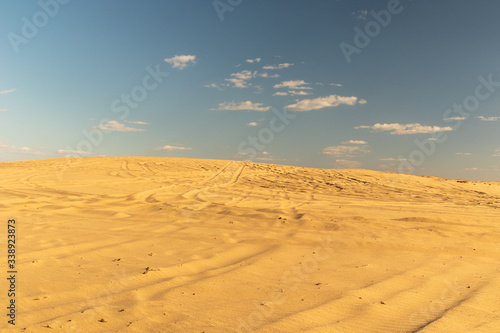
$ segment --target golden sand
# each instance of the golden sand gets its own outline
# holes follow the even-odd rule
[[[362,170],[331,170],[216,160],[140,157],[97,157],[93,158],[40,160],[0,164],[0,203],[5,243],[8,217],[17,220],[17,315],[15,328],[7,324],[8,280],[1,278],[2,331],[37,332],[426,332],[499,332],[500,326],[500,182],[471,182]]]

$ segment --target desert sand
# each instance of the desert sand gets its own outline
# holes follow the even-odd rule
[[[2,331],[39,332],[448,332],[499,332],[500,326],[500,182],[460,181],[357,169],[330,170],[230,161],[172,158],[134,157],[94,157],[75,159],[55,159],[0,163],[0,204],[3,222],[2,244],[5,244],[8,217],[17,219],[18,236],[17,313],[16,326],[8,325],[4,311],[0,325]],[[6,278],[0,284],[2,308],[8,306]],[[4,275],[7,258],[4,250]]]

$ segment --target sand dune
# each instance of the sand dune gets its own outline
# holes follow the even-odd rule
[[[40,160],[0,164],[0,202],[4,223],[10,216],[18,220],[18,313],[15,331],[30,332],[417,332],[497,332],[500,327],[500,182],[470,182],[361,170],[330,170],[228,161],[145,157],[97,157],[93,158]],[[2,278],[2,304],[7,304],[7,281]],[[8,327],[5,317],[0,325],[6,331]]]

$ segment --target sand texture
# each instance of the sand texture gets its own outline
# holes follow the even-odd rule
[[[229,161],[146,157],[96,157],[77,159],[56,159],[0,163],[0,206],[2,213],[2,242],[5,246],[7,218],[16,218],[18,230],[18,312],[16,328],[8,328],[5,309],[2,313],[1,331],[37,332],[316,332],[500,332],[500,182],[469,182],[356,169],[331,170]],[[2,277],[0,285],[2,308],[7,306],[7,281]]]

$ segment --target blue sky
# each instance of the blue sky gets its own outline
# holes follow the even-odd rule
[[[484,0],[479,4],[471,1],[280,1],[240,0],[200,1],[117,1],[41,0],[41,1],[0,1],[0,162],[7,161],[74,156],[161,156],[239,160],[323,168],[361,168],[454,178],[500,180],[500,39],[499,2]]]

